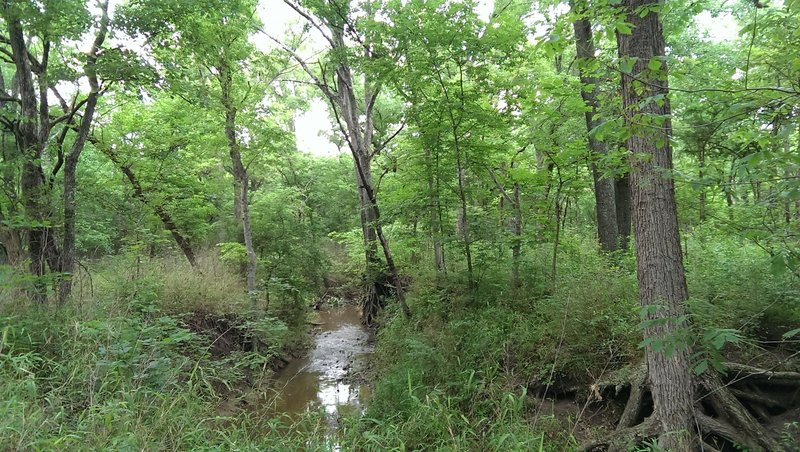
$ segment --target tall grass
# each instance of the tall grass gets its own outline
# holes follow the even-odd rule
[[[226,400],[236,397],[238,388],[251,387],[263,377],[270,359],[280,354],[292,336],[303,336],[305,331],[290,331],[286,323],[268,313],[256,319],[247,312],[240,278],[211,256],[204,256],[198,269],[190,269],[179,260],[121,257],[102,260],[93,270],[76,277],[76,296],[74,302],[62,307],[31,305],[16,290],[4,290],[0,306],[0,444],[6,450],[233,450],[298,449],[309,443],[324,448],[328,441],[318,428],[286,428],[285,421],[268,410],[220,410]],[[186,318],[199,313],[216,318],[227,317],[242,333],[265,344],[256,354],[235,341],[224,353],[213,353],[222,333],[192,329]],[[296,421],[314,426],[320,420],[311,415]]]

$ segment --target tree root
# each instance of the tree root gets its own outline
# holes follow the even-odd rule
[[[727,378],[728,384],[723,383],[719,375],[709,371],[695,378],[698,398],[695,411],[695,418],[698,431],[698,447],[705,451],[728,450],[741,445],[752,451],[781,451],[785,450],[769,430],[760,423],[759,419],[765,422],[770,418],[770,410],[789,410],[800,402],[792,399],[778,400],[761,390],[775,385],[800,387],[800,372],[777,372],[731,362]],[[646,369],[641,367],[625,376],[623,384],[618,381],[607,382],[598,386],[607,390],[614,386],[618,395],[621,387],[630,387],[630,393],[615,431],[604,438],[582,445],[581,451],[625,451],[659,435],[659,423],[654,414],[647,417],[646,404],[649,392]]]
[[[623,412],[617,426],[617,433],[625,429],[634,426],[642,418],[644,405],[643,401],[646,390],[647,371],[643,365],[635,373],[631,381],[631,392]]]
[[[726,363],[726,366],[729,371],[728,374],[732,377],[734,381],[747,379],[776,384],[791,385],[800,385],[800,373],[788,371],[773,371],[736,363]]]

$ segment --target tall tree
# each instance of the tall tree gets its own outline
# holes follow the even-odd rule
[[[8,34],[0,39],[5,54],[10,56],[15,70],[12,93],[2,93],[4,100],[18,105],[13,122],[5,119],[4,124],[13,135],[22,160],[21,194],[26,216],[30,225],[27,229],[27,241],[31,272],[34,277],[34,287],[31,293],[35,300],[42,302],[47,300],[46,287],[41,277],[49,270],[56,273],[71,273],[75,261],[75,214],[76,172],[80,156],[90,132],[98,99],[105,88],[101,86],[98,74],[98,61],[109,28],[108,1],[98,3],[100,15],[90,49],[84,56],[83,74],[88,79],[90,91],[85,97],[78,89],[69,104],[57,88],[61,68],[52,69],[60,62],[51,60],[59,55],[75,52],[67,41],[80,38],[90,26],[92,17],[83,1],[55,2],[6,1],[1,8]],[[55,178],[63,168],[63,205],[59,208],[51,204]],[[71,281],[65,274],[59,286],[58,297],[60,302],[65,302],[71,291]],[[46,172],[47,150],[55,148],[58,158]],[[58,99],[63,114],[55,115],[50,109],[51,94]],[[63,229],[56,228],[58,217],[53,213],[63,209]],[[69,137],[73,140],[68,152],[63,150]],[[63,242],[57,244],[59,231]],[[61,17],[70,17],[64,22]],[[77,77],[72,82],[77,84]]]
[[[286,51],[296,60],[329,102],[353,158],[357,187],[360,203],[360,216],[364,243],[366,267],[365,276],[364,321],[370,324],[382,305],[381,298],[389,292],[377,253],[377,244],[381,246],[392,287],[404,314],[410,318],[411,312],[405,301],[404,289],[388,239],[384,233],[376,191],[372,176],[372,160],[388,143],[395,135],[389,136],[386,141],[375,143],[375,110],[382,87],[382,80],[374,74],[363,73],[359,84],[358,77],[354,76],[351,58],[360,54],[363,65],[369,66],[369,60],[380,60],[380,55],[366,40],[366,36],[354,23],[350,1],[337,2],[333,1],[309,2],[310,9],[291,0],[284,2],[307,20],[308,25],[320,33],[329,46],[333,75],[332,81],[323,66],[320,75],[294,50],[272,37]],[[348,46],[346,37],[359,45],[354,53]]]
[[[253,243],[249,209],[250,176],[242,155],[240,115],[246,104],[256,102],[256,95],[260,90],[253,86],[256,82],[246,68],[252,61],[256,52],[248,38],[260,26],[256,14],[256,2],[252,0],[225,1],[211,0],[200,2],[181,0],[160,1],[136,0],[127,5],[125,17],[132,31],[142,33],[148,37],[148,44],[154,48],[156,56],[166,65],[166,80],[171,83],[175,94],[193,103],[206,103],[210,93],[219,107],[230,160],[234,192],[234,215],[242,230],[242,239],[247,255],[245,274],[247,292],[252,305],[256,308],[256,276],[258,260]]]
[[[598,234],[601,247],[604,251],[615,251],[621,244],[616,202],[615,183],[614,179],[604,175],[598,165],[597,161],[607,154],[607,146],[593,135],[593,130],[601,124],[597,118],[598,112],[598,80],[593,73],[597,64],[595,54],[596,50],[593,39],[592,26],[587,15],[586,7],[577,0],[570,0],[571,13],[575,16],[573,23],[581,85],[582,83],[581,95],[586,107],[585,117],[590,154],[590,162],[594,184],[595,206]]]
[[[630,135],[626,141],[631,163],[631,186],[640,306],[648,314],[645,332],[647,366],[657,419],[660,424],[659,446],[667,450],[694,450],[694,391],[690,369],[689,344],[679,343],[674,347],[654,347],[654,342],[675,341],[688,326],[685,303],[688,295],[680,243],[674,184],[670,175],[673,167],[670,143],[671,131],[664,35],[659,15],[661,5],[650,0],[624,0],[623,5],[625,19],[632,27],[631,33],[617,31],[618,51],[622,66],[633,63],[630,70],[623,70],[621,88],[625,120]]]

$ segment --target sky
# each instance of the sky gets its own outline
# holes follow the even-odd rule
[[[331,122],[327,104],[322,98],[315,98],[311,103],[310,108],[302,112],[298,112],[295,117],[296,137],[297,146],[300,151],[322,156],[337,155],[341,150],[326,137],[337,132]],[[284,36],[288,30],[295,29],[301,24],[303,19],[281,0],[262,0],[258,10],[266,32],[277,38]],[[709,38],[715,41],[735,40],[739,34],[739,26],[732,16],[724,15],[713,17],[708,11],[703,11],[694,18],[697,25],[708,34]],[[478,16],[487,21],[493,9],[494,0],[478,0]],[[320,38],[312,35],[305,50],[309,54],[324,48]],[[263,49],[275,45],[263,35],[254,37],[255,44]]]

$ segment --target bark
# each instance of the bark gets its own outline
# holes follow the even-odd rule
[[[620,58],[637,58],[630,74],[623,73],[621,87],[626,124],[632,130],[626,144],[631,158],[631,186],[640,304],[646,310],[648,323],[644,331],[645,341],[678,341],[677,346],[669,354],[663,345],[658,351],[651,342],[645,347],[650,385],[660,431],[659,446],[666,450],[693,450],[695,441],[693,408],[694,394],[690,370],[690,350],[680,334],[688,327],[685,317],[685,301],[688,297],[680,243],[673,180],[665,175],[672,171],[672,157],[669,142],[671,131],[665,61],[660,58],[664,55],[665,45],[659,14],[651,9],[641,18],[642,8],[656,5],[647,0],[623,0],[623,6],[628,22],[634,27],[631,34],[616,33]],[[650,71],[647,66],[653,58],[658,58],[662,65],[659,71]],[[662,102],[643,102],[657,95],[663,95]]]
[[[39,140],[40,134],[36,92],[33,79],[33,69],[28,54],[21,22],[10,6],[6,5],[4,12],[16,72],[14,77],[20,100],[20,120],[15,135],[16,141],[23,159],[23,167],[20,184],[23,205],[29,221],[33,223],[27,230],[28,253],[30,258],[30,271],[34,279],[34,283],[29,295],[34,300],[43,304],[47,299],[46,288],[41,279],[46,270],[45,247],[46,237],[49,231],[46,225],[49,219],[46,212],[44,176],[39,163],[42,155],[43,147]]]
[[[109,22],[108,10],[109,4],[107,0],[102,5],[102,14],[99,29],[87,58],[87,63],[85,69],[89,83],[90,89],[80,126],[71,148],[65,159],[64,172],[63,206],[64,212],[64,226],[61,259],[61,271],[71,273],[75,265],[75,249],[76,233],[75,229],[76,215],[76,205],[75,196],[77,187],[76,176],[77,167],[80,156],[88,138],[100,92],[100,87],[95,67],[98,53],[105,39]],[[68,274],[61,279],[58,300],[62,304],[66,302],[71,292],[72,286],[72,281]],[[46,86],[42,95],[46,98]]]
[[[0,209],[0,242],[4,248],[5,256],[8,264],[15,267],[21,264],[24,259],[22,245],[22,240],[17,229],[10,227],[5,224],[5,217]]]
[[[442,272],[445,270],[443,246],[441,242],[441,228],[439,218],[439,209],[440,211],[439,200],[438,187],[435,182],[435,175],[430,148],[425,147],[425,156],[426,172],[429,196],[430,203],[429,207],[430,223],[430,237],[433,245],[434,257],[434,262],[437,272]]]
[[[257,310],[256,283],[257,259],[253,243],[249,212],[249,179],[247,169],[242,162],[240,146],[236,136],[236,121],[237,109],[233,102],[231,90],[232,89],[233,75],[231,69],[226,61],[222,61],[218,67],[221,96],[220,100],[225,112],[225,135],[227,140],[229,153],[232,164],[234,181],[234,197],[239,203],[239,212],[234,212],[241,215],[242,234],[247,256],[246,273],[246,287],[250,303],[253,310]]]
[[[615,203],[620,246],[619,244],[619,249],[624,250],[628,249],[631,234],[632,216],[632,203],[630,181],[630,174],[626,172],[615,179]]]
[[[598,79],[591,74],[591,64],[595,59],[595,50],[590,21],[585,16],[585,8],[578,8],[575,0],[570,0],[571,11],[580,15],[578,19],[573,22],[581,84],[581,96],[587,108],[585,115],[590,156],[590,163],[593,176],[598,237],[603,251],[615,251],[620,245],[619,230],[617,224],[617,217],[614,178],[603,177],[602,171],[597,167],[597,160],[608,153],[606,145],[592,136],[591,131],[601,124],[596,118],[598,107],[597,97],[598,87]]]
[[[127,179],[134,191],[134,196],[144,204],[152,208],[162,222],[164,226],[170,233],[178,246],[184,254],[187,260],[192,267],[197,267],[195,255],[189,241],[180,231],[164,205],[152,202],[143,188],[138,178],[132,169],[130,164],[125,164],[112,148],[99,141],[96,137],[90,135],[88,139],[93,145],[105,155],[120,169]]]

